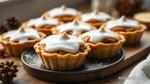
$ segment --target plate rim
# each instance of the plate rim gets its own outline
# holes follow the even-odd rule
[[[75,71],[60,71],[50,70],[38,68],[28,64],[28,63],[25,62],[24,58],[25,56],[24,55],[26,52],[26,50],[22,53],[21,58],[22,63],[26,66],[35,70],[36,70],[44,72],[52,73],[59,74],[65,74],[66,76],[66,74],[70,75],[75,74],[79,74],[92,73],[96,72],[100,70],[106,69],[110,67],[112,67],[117,64],[121,62],[124,58],[125,56],[125,52],[123,48],[118,49],[121,51],[122,55],[122,57],[113,63],[110,64],[103,67],[91,70],[87,70],[77,71],[73,70]]]

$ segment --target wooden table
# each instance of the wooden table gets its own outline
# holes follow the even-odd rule
[[[126,53],[125,59],[126,59],[130,58],[130,59],[131,60],[125,61],[123,62],[128,62],[129,66],[124,64],[124,67],[127,67],[120,70],[121,69],[117,69],[120,71],[118,71],[112,75],[109,76],[104,78],[94,80],[85,82],[79,82],[81,83],[88,84],[92,83],[97,84],[122,84],[124,80],[125,79],[120,79],[126,77],[127,77],[130,72],[135,65],[141,61],[146,57],[150,50],[150,36],[149,38],[150,34],[150,31],[146,31],[143,36],[141,40],[141,43],[136,45],[125,47],[124,48],[124,49]],[[20,58],[16,58],[10,57],[11,58],[1,59],[0,60],[0,61],[9,60],[14,60],[15,62],[18,66],[19,70],[18,75],[14,80],[14,84],[34,84],[32,83],[39,84],[52,84],[55,82],[47,82],[39,80],[31,76],[26,72],[22,66],[22,64],[20,60]],[[84,9],[89,9],[89,6],[86,4],[78,4],[80,5],[76,5],[75,8],[80,9],[82,11],[88,11]],[[131,62],[135,59],[139,60],[134,63]],[[118,67],[114,67],[117,68],[122,67],[120,66],[116,66]],[[134,58],[131,58],[129,57],[134,56]]]

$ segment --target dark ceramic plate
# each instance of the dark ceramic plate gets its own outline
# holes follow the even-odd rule
[[[85,63],[84,64],[84,65],[79,68],[75,70],[69,71],[56,71],[48,70],[41,66],[41,63],[39,58],[36,54],[33,48],[30,48],[26,50],[22,55],[21,59],[24,67],[27,72],[31,75],[39,79],[47,81],[57,81],[61,82],[68,81],[81,81],[94,80],[92,79],[103,77],[101,74],[102,74],[105,69],[108,69],[114,66],[124,59],[124,53],[123,49],[120,49],[117,54],[117,55],[110,59],[100,60],[99,61],[95,59],[89,58],[87,58]]]

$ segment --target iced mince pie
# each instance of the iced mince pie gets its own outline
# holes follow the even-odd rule
[[[106,27],[106,28],[118,33],[124,35],[124,36],[126,40],[125,44],[133,44],[139,42],[140,39],[143,33],[146,29],[146,26],[142,24],[141,25],[138,21],[129,19],[124,16],[123,15],[120,19],[112,20],[107,22]]]
[[[116,55],[116,54],[122,46],[125,40],[124,36],[118,34],[112,31],[104,29],[102,25],[101,28],[97,30],[93,30],[85,33],[80,36],[80,38],[84,40],[86,44],[87,43],[90,46],[91,50],[91,51],[89,56],[92,57],[99,59],[111,58],[112,57]]]
[[[32,47],[35,43],[39,41],[46,36],[44,33],[39,32],[34,29],[30,28],[24,28],[26,29],[22,28],[18,28],[20,29],[10,31],[5,33],[0,37],[2,37],[0,41],[0,42],[4,47],[6,51],[7,54],[9,54],[9,56],[17,56],[17,57],[21,56],[22,52],[27,48]]]
[[[43,16],[48,17],[46,18],[52,17],[53,18],[57,18],[61,21],[65,23],[68,22],[72,21],[81,14],[80,13],[80,12],[73,8],[69,8],[64,5],[63,5],[60,7],[54,8],[43,14]]]
[[[53,34],[63,33],[66,32],[68,34],[78,36],[83,33],[84,33],[93,29],[93,27],[87,23],[81,22],[79,22],[79,21],[75,19],[73,22],[68,22],[68,23],[57,26],[53,31]]]
[[[34,46],[36,52],[40,58],[43,66],[48,69],[55,70],[70,70],[75,69],[81,66],[84,62],[89,51],[90,51],[90,47],[86,44],[80,39],[75,36],[66,34],[67,33],[62,33],[64,34],[52,35],[51,35],[42,40]]]
[[[26,28],[31,27],[39,31],[40,32],[42,32],[46,34],[47,35],[51,35],[52,33],[52,29],[56,26],[61,24],[61,22],[57,19],[52,18],[48,18],[40,17],[41,18],[32,19],[24,23],[23,22],[23,27],[28,27]]]
[[[98,28],[104,24],[109,20],[113,18],[112,17],[106,13],[102,12],[94,11],[90,13],[86,13],[82,15],[81,14],[81,19],[80,17],[81,21],[86,22],[95,27]]]

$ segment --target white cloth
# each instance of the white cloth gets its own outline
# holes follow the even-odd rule
[[[125,84],[150,84],[150,53],[149,56],[146,58],[148,59],[146,59],[134,67],[130,74],[129,75],[126,79],[124,83]]]

